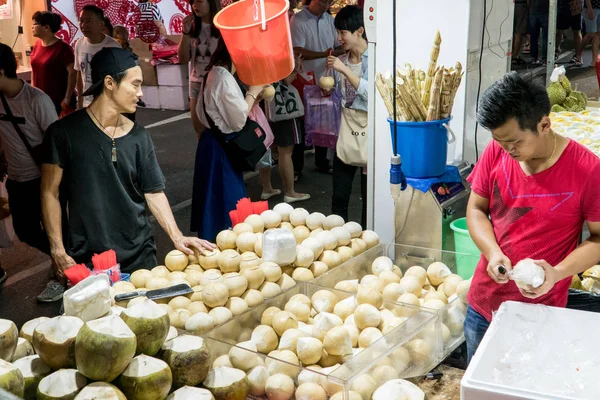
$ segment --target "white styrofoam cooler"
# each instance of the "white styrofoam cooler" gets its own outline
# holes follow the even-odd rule
[[[600,331],[600,314],[561,308],[515,302],[504,302],[497,312],[477,351],[471,361],[461,382],[461,400],[555,400],[600,399],[600,346],[596,345]]]
[[[160,102],[160,106],[162,109],[173,110],[179,110],[184,111],[189,110],[190,106],[189,95],[189,86],[159,86],[158,89]]]
[[[159,95],[159,86],[142,86],[143,100],[146,105],[146,108],[151,109],[160,109],[161,107]]]
[[[156,66],[158,85],[161,86],[189,86],[189,76],[188,63],[185,64],[160,64]]]

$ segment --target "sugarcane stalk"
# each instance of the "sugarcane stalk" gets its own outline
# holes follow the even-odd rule
[[[405,90],[404,95],[406,97],[405,102],[412,104],[412,111],[417,111],[419,117],[423,122],[425,119],[427,114],[427,110],[423,105],[420,98],[417,94],[418,90],[417,88],[412,86],[410,79],[403,75],[398,71],[397,76],[403,81]]]
[[[450,95],[449,113],[451,115],[456,95],[457,92],[460,86],[464,73],[462,70],[463,68],[461,63],[457,62],[455,66],[455,72],[454,79],[452,87],[452,91]]]
[[[439,68],[436,72],[431,92],[431,96],[426,121],[432,121],[439,120],[440,108],[440,101],[443,78],[443,68]]]
[[[383,77],[379,74],[377,74],[376,81],[376,85],[381,96],[388,111],[390,118],[393,118],[394,113],[394,109],[391,101],[390,100],[390,95],[389,93]]]
[[[449,69],[444,69],[443,74],[442,88],[441,93],[440,118],[445,119],[450,116],[450,112],[451,94],[453,90],[454,78],[454,73]]]
[[[431,50],[430,57],[429,67],[428,68],[426,82],[424,91],[424,95],[422,97],[422,103],[425,108],[428,109],[430,104],[432,83],[434,79],[436,73],[437,63],[439,56],[440,48],[442,40],[440,31],[438,30],[435,37],[433,46]]]

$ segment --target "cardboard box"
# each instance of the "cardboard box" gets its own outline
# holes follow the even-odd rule
[[[139,59],[139,64],[142,70],[143,76],[143,86],[159,86],[156,68],[153,66],[149,60],[148,61],[144,59]]]
[[[189,86],[165,86],[161,85],[158,87],[159,93],[160,105],[162,109],[173,110],[179,110],[184,111],[189,110],[190,105],[189,102]]]
[[[145,42],[138,38],[134,38],[129,40],[130,45],[133,51],[138,57],[143,58],[152,58],[152,52],[151,45]]]
[[[182,87],[184,86],[187,88],[189,84],[189,73],[187,64],[160,64],[156,67],[158,78],[158,86],[178,86]]]
[[[146,108],[151,109],[161,109],[160,99],[159,92],[159,86],[146,86],[142,86],[143,97],[142,99],[146,105]]]

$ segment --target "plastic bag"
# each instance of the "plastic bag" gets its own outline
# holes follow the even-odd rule
[[[95,269],[91,271],[91,275],[93,276],[100,275],[107,275],[110,279],[111,283],[115,283],[121,280],[122,278],[122,274],[120,270],[120,264],[118,264],[110,268],[102,270],[98,269]]]
[[[263,156],[259,161],[256,166],[256,171],[259,171],[260,169],[273,167],[272,166],[272,153],[271,149],[267,149],[267,150]]]
[[[514,267],[510,275],[511,277],[520,288],[525,289],[529,285],[536,288],[542,285],[545,280],[545,273],[543,268],[534,263],[532,259],[527,258],[518,262]]]
[[[112,304],[110,293],[110,282],[107,274],[100,274],[95,276],[91,276],[82,281],[64,293],[64,305],[65,315],[79,317],[85,322],[96,319],[101,317],[109,312]]]
[[[330,95],[324,96],[319,86],[306,86],[304,89],[306,145],[313,145],[335,149],[341,122],[341,114],[342,100],[341,93],[335,89]]]
[[[263,238],[263,260],[276,263],[280,265],[288,265],[293,263],[296,258],[296,247],[297,245],[296,240],[292,232],[285,229],[272,229],[265,232]]]
[[[561,77],[566,75],[566,70],[564,66],[559,66],[561,67],[556,67],[553,71],[551,75],[550,81],[554,83],[559,81]]]

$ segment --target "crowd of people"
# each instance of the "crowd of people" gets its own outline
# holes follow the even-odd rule
[[[577,66],[583,66],[582,56],[585,46],[591,43],[592,47],[592,67],[597,62],[600,43],[600,0],[558,0],[557,5],[556,34],[556,56],[561,55],[561,46],[564,40],[566,32],[571,30],[575,53],[570,62]],[[515,0],[513,34],[512,64],[517,65],[525,64],[520,54],[530,54],[532,66],[546,64],[547,58],[547,49],[549,30],[549,20],[550,0]]]
[[[100,8],[90,5],[84,6],[78,18],[82,35],[73,48],[56,36],[62,22],[59,15],[44,10],[33,15],[33,33],[37,40],[31,54],[32,76],[31,84],[17,78],[17,62],[11,47],[0,43],[0,108],[7,117],[0,121],[2,132],[0,139],[7,163],[6,186],[15,233],[21,241],[52,257],[53,277],[38,298],[42,303],[60,300],[66,285],[64,271],[77,263],[89,263],[94,254],[114,249],[123,272],[157,266],[156,250],[146,206],[170,237],[176,248],[186,253],[211,249],[218,232],[231,226],[229,212],[246,193],[243,175],[223,146],[223,138],[239,133],[251,120],[264,132],[267,151],[257,166],[262,186],[262,200],[283,194],[283,201],[290,203],[308,200],[311,194],[297,192],[294,187],[304,168],[305,136],[302,116],[271,122],[263,96],[264,86],[247,86],[238,79],[228,48],[212,20],[221,7],[219,0],[189,0],[193,13],[184,20],[178,55],[181,63],[189,63],[191,120],[198,142],[193,183],[191,229],[199,237],[185,237],[177,226],[164,191],[165,183],[148,130],[135,123],[136,106],[142,97],[142,71],[130,46],[127,28],[113,26]],[[330,0],[313,0],[298,13],[290,12],[295,69],[289,76],[275,84],[291,88],[303,77],[310,76],[313,84],[329,70],[335,75],[336,87],[319,95],[328,96],[335,90],[341,92],[343,105],[366,118],[368,57],[362,8],[348,5],[334,17],[329,14]],[[335,155],[335,149],[317,148],[315,166],[320,173],[332,174],[333,188],[332,211],[346,219],[352,183],[357,170],[362,171],[362,193],[366,199],[366,176],[362,167],[346,164]],[[271,178],[272,159],[277,161],[283,185],[282,190],[273,188]],[[7,275],[0,267],[0,285]],[[153,19],[160,18],[147,9]],[[364,203],[362,221],[366,220]]]

